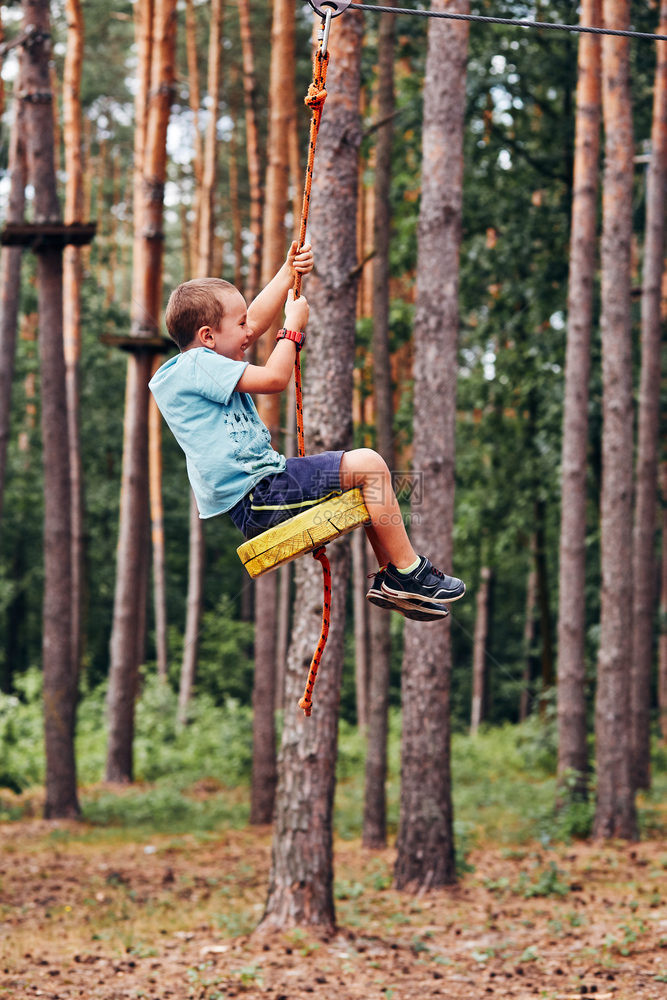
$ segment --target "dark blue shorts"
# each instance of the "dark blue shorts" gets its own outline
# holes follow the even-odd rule
[[[340,467],[343,451],[330,451],[309,456],[288,458],[283,472],[268,476],[258,482],[249,493],[229,511],[234,523],[248,539],[300,513],[332,495],[341,494]]]

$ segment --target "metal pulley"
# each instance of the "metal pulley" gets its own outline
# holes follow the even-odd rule
[[[336,17],[347,10],[352,0],[308,0],[311,7],[324,19],[329,13],[331,17]]]
[[[351,0],[308,0],[310,5],[322,18],[322,25],[318,34],[318,39],[321,44],[320,52],[322,57],[326,56],[328,45],[328,41],[331,23],[332,18],[338,16],[350,7]]]

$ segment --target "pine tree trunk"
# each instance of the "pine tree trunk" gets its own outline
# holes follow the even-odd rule
[[[262,286],[268,283],[284,261],[286,246],[285,214],[287,209],[289,166],[287,142],[290,116],[294,114],[294,0],[278,0],[274,3],[271,42],[270,93],[267,175],[261,279]],[[277,598],[278,574],[268,574],[255,581],[255,662],[253,699],[253,770],[251,794],[251,823],[269,823],[272,817],[277,775],[276,765],[275,704]],[[269,429],[274,447],[280,448],[280,394],[258,396],[256,403],[259,416]],[[257,344],[257,364],[264,364],[273,350],[276,332],[280,325],[279,319]]]
[[[660,625],[658,655],[658,693],[659,727],[660,736],[663,744],[667,746],[667,461],[662,461],[660,469],[662,502],[662,533],[660,603]]]
[[[563,777],[567,772],[574,772],[576,796],[585,796],[588,766],[585,691],[585,646],[586,490],[588,438],[588,412],[593,289],[596,267],[596,234],[601,90],[600,71],[600,38],[582,33],[579,42],[574,174],[568,298],[568,319],[562,449],[562,479],[559,586],[558,657],[558,774]],[[600,25],[600,0],[586,0],[582,8],[581,22],[583,26]]]
[[[362,834],[362,843],[365,848],[377,850],[386,847],[387,838],[386,819],[386,798],[388,717],[391,653],[391,632],[388,626],[387,612],[368,603],[370,633],[369,640],[370,668],[368,702],[368,731],[365,773],[364,806]]]
[[[243,66],[242,78],[245,108],[246,140],[246,153],[250,194],[250,229],[253,239],[253,243],[246,286],[246,294],[249,301],[256,296],[259,290],[261,263],[263,255],[262,240],[262,222],[263,200],[257,121],[256,98],[256,80],[250,18],[249,0],[237,0],[239,16]]]
[[[355,662],[355,684],[357,725],[365,730],[368,722],[368,695],[369,661],[367,607],[371,606],[365,600],[366,569],[365,534],[357,531],[351,538],[353,609]]]
[[[480,725],[484,719],[486,707],[486,654],[489,624],[489,608],[491,569],[485,566],[480,571],[480,583],[476,600],[476,612],[473,649],[473,688],[470,731],[472,735],[476,734]]]
[[[630,689],[628,665],[632,656],[631,631],[627,626],[626,597],[632,590],[632,512],[633,424],[630,303],[632,214],[633,144],[629,72],[629,40],[605,35],[602,45],[603,114],[606,140],[603,197],[602,276],[601,314],[603,397],[601,527],[601,620],[596,701],[597,797],[594,836],[636,838],[637,831],[631,763]],[[629,27],[629,5],[627,0],[603,0],[604,23],[621,29]]]
[[[204,277],[211,275],[213,268],[214,230],[214,207],[217,172],[217,128],[221,71],[221,40],[223,11],[221,0],[215,0],[211,3],[208,61],[209,112],[201,168],[201,179],[197,197],[199,230],[196,250],[197,276]],[[184,649],[181,670],[178,717],[181,725],[186,723],[188,706],[195,680],[199,647],[198,640],[203,604],[205,565],[205,537],[203,521],[199,518],[194,497],[191,493],[190,514],[189,576]]]
[[[424,496],[419,506],[413,499],[412,542],[418,552],[428,554],[436,566],[451,571],[454,492],[454,454],[458,321],[458,283],[463,161],[463,128],[468,28],[465,22],[450,24],[435,19],[429,22],[424,100],[422,192],[418,234],[417,294],[415,319],[414,412],[413,473],[423,476]],[[402,690],[403,722],[400,817],[395,874],[397,888],[425,889],[455,882],[455,871],[450,769],[450,703],[451,643],[449,622],[429,626],[428,646],[424,640],[424,625],[407,620],[406,624]],[[434,0],[433,8],[468,13],[467,0],[448,5],[442,0]]]
[[[178,713],[179,724],[185,725],[187,721],[187,711],[194,683],[199,645],[199,625],[203,600],[204,572],[204,535],[194,494],[190,493],[189,567],[188,588],[186,608],[186,623],[183,656],[181,668]]]
[[[552,623],[549,596],[546,535],[546,514],[544,501],[539,499],[534,502],[535,538],[535,547],[534,552],[535,558],[537,593],[537,600],[539,612],[541,647],[541,680],[542,692],[541,705],[543,709],[546,704],[544,698],[548,690],[553,687],[554,681],[553,658]]]
[[[656,43],[657,50],[651,142],[651,159],[648,171],[646,199],[646,217],[641,308],[641,372],[639,393],[634,535],[633,540],[633,635],[631,676],[633,785],[635,789],[650,787],[651,679],[653,661],[656,584],[655,541],[660,430],[661,344],[661,298],[665,242],[665,188],[667,184],[667,44]],[[662,0],[659,33],[667,33],[667,1]]]
[[[212,273],[214,233],[214,206],[217,172],[217,128],[221,71],[221,43],[223,12],[222,0],[211,0],[210,11],[208,64],[208,81],[209,103],[203,162],[199,224],[198,257],[197,272],[199,276],[207,276]]]
[[[228,172],[229,170],[229,211],[231,222],[231,243],[234,261],[233,282],[236,288],[240,289],[244,288],[243,271],[244,256],[243,251],[243,225],[239,193],[239,153],[238,128],[234,126],[230,139]],[[233,98],[230,103],[230,112],[234,122],[238,122],[238,109]],[[222,273],[215,268],[214,273]]]
[[[121,167],[119,155],[115,151],[111,157],[110,171],[111,183],[111,202],[112,210],[109,214],[109,237],[108,268],[105,305],[109,309],[117,297],[117,280],[121,266],[118,241],[119,221],[114,210],[119,203],[120,199],[120,175]]]
[[[390,469],[394,469],[393,405],[389,339],[389,271],[391,166],[393,145],[395,16],[390,13],[381,16],[378,34],[378,76],[377,117],[381,125],[377,132],[374,195],[372,287],[373,341],[373,383],[376,435],[376,447]],[[386,843],[386,799],[387,747],[391,638],[386,619],[386,611],[368,604],[369,633],[370,701],[366,765],[362,840],[365,847],[382,848]]]
[[[137,690],[139,663],[145,643],[147,573],[148,493],[148,383],[151,371],[151,353],[136,348],[129,356],[127,373],[119,536],[108,698],[109,732],[106,773],[107,781],[130,782],[133,775],[134,702]],[[136,121],[135,165],[140,171],[140,178],[135,177],[135,225],[132,312],[132,334],[139,339],[156,334],[161,307],[162,260],[163,244],[162,220],[166,166],[166,135],[173,89],[176,0],[156,0],[154,7],[146,0],[137,4],[137,31],[140,53]],[[149,26],[152,13],[152,46]],[[150,58],[150,73],[145,65]]]
[[[535,642],[536,630],[535,614],[537,591],[537,579],[533,558],[528,576],[525,607],[525,616],[523,640],[524,658],[524,668],[522,678],[522,687],[520,696],[519,717],[520,722],[525,722],[531,711],[532,703],[534,668],[534,655],[533,650]],[[534,535],[533,535],[530,548],[532,553],[535,544]]]
[[[149,438],[149,493],[152,549],[153,557],[153,600],[154,606],[157,673],[161,680],[166,681],[168,672],[168,646],[166,588],[166,570],[162,476],[162,418],[152,395],[149,400],[148,430]],[[151,375],[155,373],[164,359],[160,354],[152,360]]]
[[[0,253],[0,408],[0,526],[2,521],[7,454],[10,434],[12,384],[15,364],[16,336],[18,320],[22,249],[18,247],[3,247]],[[16,105],[10,140],[9,161],[10,186],[6,218],[7,222],[20,222],[24,219],[25,199],[25,188],[27,181],[25,139],[25,104],[20,99]],[[23,56],[19,55],[20,62],[17,83],[18,91],[22,89],[22,68]]]
[[[74,743],[77,691],[77,671],[72,661],[71,552],[71,520],[66,381],[63,341],[62,248],[44,247],[37,252],[37,269],[41,388],[41,422],[43,445],[45,505],[44,534],[43,686],[46,763],[45,818],[78,816]],[[34,223],[61,221],[54,164],[53,98],[49,69],[51,51],[49,5],[48,0],[23,0],[24,28],[31,26],[33,37],[23,52],[23,87],[20,98],[25,104],[24,108],[29,181],[34,187]]]
[[[345,539],[328,548],[333,580],[331,629],[314,693],[312,717],[306,719],[295,705],[303,692],[308,666],[319,635],[322,608],[321,571],[309,555],[297,561],[294,630],[287,666],[286,707],[281,750],[269,894],[262,926],[269,929],[308,924],[326,931],[334,928],[332,821],[341,672],[343,659],[345,604],[349,570],[349,543]],[[306,453],[349,447],[356,302],[356,232],[357,163],[361,134],[358,112],[362,24],[359,14],[349,13],[335,22],[330,38],[329,92],[319,136],[311,206],[311,226],[318,273],[310,277],[308,298],[311,306],[307,377],[304,384]]]
[[[200,114],[201,100],[199,80],[199,62],[197,32],[197,20],[193,0],[185,0],[185,32],[186,58],[188,73],[188,97],[190,110],[192,114],[193,144],[193,153],[192,168],[194,184],[193,206],[194,220],[189,226],[189,235],[185,236],[188,246],[188,254],[191,261],[196,263],[198,256],[198,241],[200,229],[201,188],[203,169],[203,145],[200,127]],[[186,280],[192,274],[188,267],[185,271]]]
[[[66,377],[68,430],[70,465],[72,554],[72,654],[74,667],[79,670],[83,643],[84,532],[84,502],[79,417],[81,335],[81,288],[83,273],[81,247],[67,246],[64,251],[63,270],[63,324]],[[65,167],[67,179],[65,197],[65,223],[83,222],[82,120],[80,95],[84,39],[84,23],[80,0],[67,0],[66,9],[68,25],[67,49],[64,72],[63,105],[65,149]]]
[[[291,633],[292,586],[293,572],[293,563],[287,563],[279,569],[279,579],[278,620],[276,643],[276,709],[283,709],[285,705],[285,669]],[[285,400],[287,413],[283,452],[287,458],[296,455],[296,413],[294,381],[292,379],[285,394]]]

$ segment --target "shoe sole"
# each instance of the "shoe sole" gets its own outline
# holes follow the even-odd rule
[[[444,607],[440,609],[429,612],[425,611],[423,612],[412,606],[404,607],[393,601],[388,599],[382,595],[378,595],[377,592],[370,592],[365,596],[369,602],[385,610],[393,610],[412,620],[428,622],[443,620],[449,615],[448,609]]]
[[[394,591],[383,583],[382,586],[382,593],[387,595],[392,601],[401,606],[413,608],[418,607],[435,610],[462,598],[466,594],[465,585],[462,592],[454,596],[442,599],[430,598],[425,596],[407,595],[405,591]]]

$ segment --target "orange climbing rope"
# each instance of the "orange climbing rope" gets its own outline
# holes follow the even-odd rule
[[[315,152],[324,103],[326,99],[326,76],[329,57],[326,47],[328,28],[319,32],[318,45],[313,58],[313,77],[304,102],[312,110],[309,144],[298,247],[302,247],[305,243],[310,202]],[[331,571],[325,548],[321,546],[311,554],[321,563],[323,574],[323,604],[321,634],[311,662],[304,693],[298,704],[308,718],[312,713],[312,693],[329,632],[331,607]],[[298,351],[295,360],[295,384],[298,456],[303,457],[305,452],[300,356]],[[294,296],[298,299],[301,289],[301,275],[297,273],[294,283]]]

